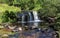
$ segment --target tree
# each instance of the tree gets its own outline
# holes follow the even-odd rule
[[[6,10],[2,17],[2,22],[4,22],[4,23],[9,21],[9,11]]]
[[[3,12],[2,18],[3,20],[1,21],[5,23],[6,22],[16,22],[16,15],[14,14],[17,14],[11,11],[10,12],[6,10],[4,14]]]
[[[59,28],[59,24],[57,24],[60,23],[60,22],[59,22],[58,21],[58,20],[60,17],[60,12],[59,14],[60,10],[60,0],[40,0],[40,4],[41,2],[42,9],[38,10],[41,12],[39,12],[40,16],[45,17],[53,17],[53,15],[56,19],[56,22],[55,22],[54,26],[55,28],[59,29],[57,28],[58,26]],[[56,28],[55,26],[57,26]]]
[[[12,11],[10,11],[9,15],[8,19],[9,17],[9,22],[14,23],[12,22],[16,22],[16,13],[15,13]]]
[[[8,0],[9,4],[8,2],[9,6],[11,6],[13,5],[13,1],[15,0]]]

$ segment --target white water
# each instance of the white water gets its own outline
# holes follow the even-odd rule
[[[40,21],[38,17],[37,11],[33,11],[34,18],[34,22],[35,22],[33,27],[36,28],[34,27],[38,27],[38,22]]]
[[[38,27],[38,22],[41,22],[41,20],[39,20],[37,11],[33,11],[32,14],[33,12],[33,16],[29,11],[29,18],[28,22],[29,22],[31,27],[32,23],[35,25],[32,27]],[[22,21],[20,22],[25,23],[24,19],[25,15],[22,16]],[[24,25],[23,23],[22,25]],[[34,20],[33,21],[33,19],[34,19]]]
[[[39,20],[37,11],[33,11],[32,14],[33,12],[33,17],[31,13],[29,13],[30,19],[28,22],[31,23],[30,26],[33,22],[34,25],[32,25],[33,28],[38,27],[38,22],[42,22],[43,21]],[[34,21],[33,19],[34,17]]]
[[[22,17],[22,23],[25,23],[24,18],[24,14]]]
[[[34,21],[38,22],[39,21],[40,21],[38,17],[38,15],[36,11],[33,11],[34,19]]]
[[[31,13],[29,13],[30,19],[31,22],[33,18],[32,17]]]

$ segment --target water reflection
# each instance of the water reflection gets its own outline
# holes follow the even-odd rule
[[[13,35],[9,35],[9,38],[14,38],[12,37],[16,38],[20,37],[19,38],[25,37],[24,38],[30,37],[28,38],[54,38],[55,37],[54,33],[55,33],[54,29],[52,32],[52,29],[44,30],[43,29],[44,32],[41,31],[43,30],[36,29],[29,31],[24,31],[24,32],[20,34],[21,33],[17,33]]]

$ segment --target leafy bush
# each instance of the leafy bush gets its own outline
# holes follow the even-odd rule
[[[16,17],[16,16],[14,12],[12,11],[9,12],[7,9],[4,14],[3,12],[2,18],[3,20],[1,21],[5,23],[6,22],[15,22],[16,20],[15,21]]]

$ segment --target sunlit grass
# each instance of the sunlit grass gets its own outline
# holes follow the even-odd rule
[[[13,12],[20,11],[21,11],[20,8],[12,6],[8,6],[7,4],[0,4],[0,12],[3,12],[7,10],[10,11],[15,11]]]
[[[6,29],[1,29],[0,32],[1,35],[6,34],[15,34],[13,32],[9,31]]]
[[[17,11],[21,11],[20,8],[12,6],[8,6],[7,4],[0,4],[0,23],[2,23],[2,19],[1,18],[3,14],[6,10],[15,12],[16,14]]]

